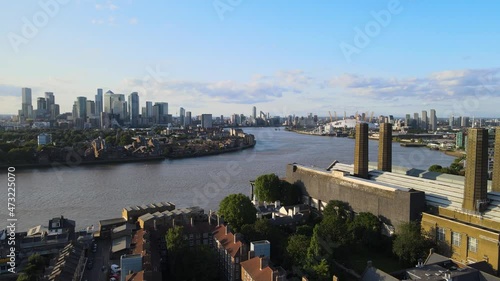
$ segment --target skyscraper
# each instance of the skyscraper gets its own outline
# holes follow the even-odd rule
[[[129,119],[132,126],[137,126],[139,117],[139,97],[137,92],[132,92],[128,97],[128,105]]]
[[[31,88],[22,88],[22,109],[21,107],[22,114],[24,118],[32,118],[32,109],[33,111],[32,104],[32,95]]]
[[[153,105],[152,101],[146,101],[146,116],[144,117],[149,117],[147,118],[153,117]]]
[[[179,114],[179,124],[182,126],[186,125],[185,124],[185,109],[182,107],[180,107]]]
[[[106,92],[103,97],[103,107],[104,112],[108,113],[112,113],[113,107],[113,99],[114,93],[110,90]]]
[[[423,110],[425,111],[422,111],[421,124],[421,129],[424,130],[428,130],[428,126],[427,111]]]
[[[212,114],[202,114],[201,119],[201,124],[203,128],[212,128]]]
[[[435,109],[431,109],[430,112],[430,130],[432,131],[436,131],[437,129],[437,120],[436,113]]]
[[[92,117],[96,116],[95,107],[96,109],[95,102],[91,100],[87,100],[86,105],[86,116],[88,117]]]
[[[254,123],[256,123],[257,114],[257,110],[255,106],[253,106],[252,117]]]
[[[97,89],[97,93],[95,97],[95,114],[99,116],[102,111],[103,113],[103,90],[99,88]]]
[[[192,121],[192,119],[191,112],[189,111],[187,111],[185,115],[185,121],[184,119],[185,123],[184,121],[185,126],[191,125]]]
[[[453,129],[454,123],[454,117],[452,114],[449,118],[449,125],[450,129]]]
[[[418,129],[420,126],[419,114],[418,113],[414,113],[414,120],[413,127],[416,129]]]
[[[55,104],[55,98],[53,92],[45,92],[46,106],[47,110],[51,110],[49,109],[52,107],[50,106]]]
[[[45,98],[41,97],[37,98],[37,118],[44,118],[47,113],[47,103]]]
[[[76,118],[80,118],[84,120],[85,120],[87,116],[87,98],[85,97],[77,97],[76,106]]]

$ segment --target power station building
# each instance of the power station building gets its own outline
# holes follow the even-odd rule
[[[495,164],[492,182],[488,181],[487,153],[488,135],[486,129],[478,128],[469,129],[465,177],[437,173],[421,170],[392,167],[392,132],[389,126],[382,125],[380,130],[378,160],[377,165],[368,165],[368,129],[366,124],[358,124],[356,128],[356,138],[354,164],[350,165],[334,162],[328,169],[311,168],[294,163],[287,166],[286,180],[301,187],[304,203],[311,205],[321,211],[331,199],[347,202],[355,213],[368,212],[378,216],[384,224],[385,231],[389,234],[396,230],[401,222],[420,221],[423,230],[437,241],[439,253],[450,257],[459,263],[466,264],[485,262],[498,274],[500,267],[500,153],[495,153]],[[496,129],[495,151],[500,151],[500,129]]]

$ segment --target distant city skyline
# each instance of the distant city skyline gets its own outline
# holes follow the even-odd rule
[[[435,108],[438,118],[458,116],[496,117],[500,96],[500,54],[497,50],[500,40],[497,13],[500,3],[491,1],[478,4],[471,1],[453,3],[397,0],[361,1],[319,1],[312,4],[305,1],[243,1],[224,12],[215,9],[212,1],[192,3],[180,1],[162,1],[149,6],[136,1],[53,1],[57,5],[49,8],[34,0],[5,2],[3,11],[10,11],[2,15],[0,57],[5,67],[0,69],[0,114],[16,114],[22,101],[21,87],[31,88],[34,106],[38,97],[44,97],[44,92],[53,92],[62,112],[70,112],[77,97],[82,96],[102,106],[94,97],[97,88],[122,94],[139,93],[141,108],[146,100],[168,102],[173,115],[182,107],[196,115],[207,113],[230,115],[236,113],[253,114],[252,106],[276,116],[293,115],[305,116],[310,112],[327,117],[328,111],[369,112],[399,116]],[[39,23],[42,14],[48,19]]]

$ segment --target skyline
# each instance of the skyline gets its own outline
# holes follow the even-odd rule
[[[155,3],[155,7],[143,5],[136,1],[46,1],[8,2],[2,14],[0,57],[7,67],[0,69],[0,114],[16,114],[21,104],[21,87],[32,88],[33,100],[47,92],[53,92],[63,112],[69,112],[76,97],[84,96],[92,100],[97,88],[127,95],[138,91],[141,107],[148,100],[168,103],[175,113],[182,107],[198,114],[209,112],[228,116],[234,113],[250,114],[252,106],[275,115],[307,115],[310,111],[327,117],[328,111],[371,112],[403,116],[408,113],[435,108],[440,119],[452,114],[458,116],[497,117],[495,105],[500,104],[500,67],[496,63],[500,58],[497,49],[500,31],[495,30],[496,16],[500,3],[488,2],[477,3],[458,1],[451,5],[413,1],[335,2],[324,1],[314,5],[298,2],[275,1],[271,3],[241,0],[230,6],[228,1],[199,1],[192,4],[171,1]],[[45,12],[48,22],[35,26],[38,31],[28,38],[23,35],[23,27]],[[353,52],[346,56],[346,45]]]

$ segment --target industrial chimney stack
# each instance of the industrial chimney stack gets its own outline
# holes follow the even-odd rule
[[[354,171],[354,175],[358,177],[364,178],[368,178],[368,123],[360,123],[356,125],[355,147]]]
[[[468,130],[467,152],[465,178],[464,198],[462,208],[467,210],[481,212],[485,205],[487,197],[488,164],[488,133],[486,129],[482,128],[472,128]]]
[[[392,171],[392,123],[380,123],[379,136],[378,161],[378,170],[390,172]]]

